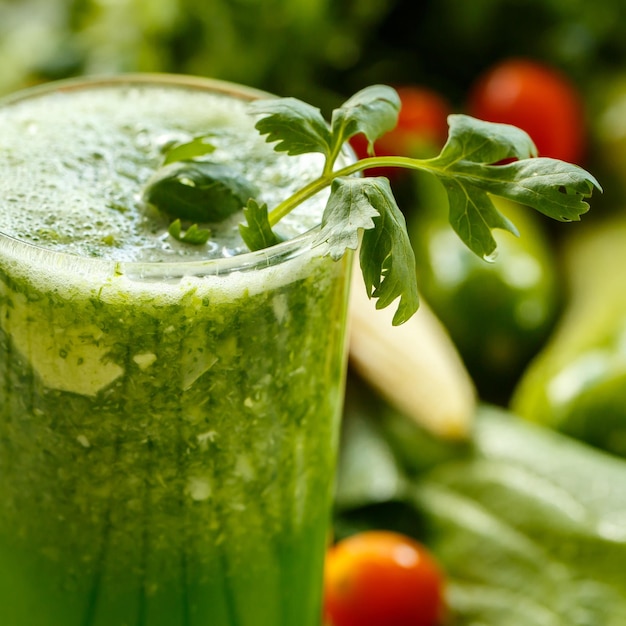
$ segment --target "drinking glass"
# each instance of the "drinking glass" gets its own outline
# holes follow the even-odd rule
[[[346,364],[346,311],[350,258],[336,262],[327,257],[326,244],[315,245],[315,228],[265,250],[221,258],[146,262],[92,258],[24,240],[15,234],[0,234],[0,623],[6,626],[319,626],[323,562],[328,531]],[[85,90],[126,88],[133,85],[218,93],[227,98],[248,100],[261,95],[246,88],[217,81],[176,76],[128,76],[49,84],[3,100],[0,111],[39,98],[62,92],[71,117],[74,94]],[[31,165],[18,160],[7,165],[9,173],[23,178]],[[29,212],[28,190],[20,197],[4,198]],[[54,185],[55,167],[50,167],[50,185]]]

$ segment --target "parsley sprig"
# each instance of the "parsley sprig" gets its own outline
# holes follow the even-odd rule
[[[498,228],[517,234],[516,228],[494,205],[490,196],[500,196],[525,204],[558,221],[575,221],[590,208],[586,200],[600,185],[592,175],[576,165],[537,156],[535,145],[524,131],[509,125],[489,123],[459,113],[449,117],[449,138],[438,156],[427,159],[393,156],[378,157],[373,154],[373,142],[396,125],[400,106],[399,96],[390,86],[374,85],[358,92],[333,112],[329,125],[320,110],[296,98],[261,99],[250,103],[250,113],[258,117],[256,128],[277,151],[293,155],[321,152],[325,160],[320,176],[271,209],[246,194],[253,188],[226,166],[215,167],[206,160],[207,146],[202,137],[176,148],[182,159],[173,165],[171,153],[164,168],[155,174],[145,190],[145,199],[175,219],[201,215],[206,222],[222,218],[218,208],[206,207],[210,197],[212,207],[219,207],[219,195],[228,198],[228,215],[238,203],[243,206],[246,223],[240,225],[241,236],[251,251],[266,248],[280,241],[271,228],[305,200],[330,187],[330,194],[315,243],[327,243],[329,255],[337,261],[350,249],[359,249],[359,259],[368,296],[377,299],[376,308],[384,308],[399,299],[393,323],[401,324],[412,316],[419,304],[413,251],[408,237],[404,217],[395,200],[389,181],[383,177],[357,177],[358,172],[375,167],[398,167],[429,172],[441,181],[448,195],[450,225],[473,252],[489,261],[497,246],[491,230]],[[360,132],[368,139],[370,156],[340,168],[336,164],[346,142]],[[180,221],[173,230],[173,236],[180,233]],[[178,197],[185,213],[178,212]]]

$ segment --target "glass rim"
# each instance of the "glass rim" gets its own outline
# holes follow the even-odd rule
[[[227,257],[170,261],[143,261],[121,260],[85,256],[48,248],[18,238],[0,231],[0,250],[9,248],[15,253],[36,257],[44,263],[48,258],[55,266],[82,266],[145,278],[181,278],[185,276],[218,275],[272,266],[314,249],[327,247],[326,241],[314,241],[320,230],[320,224],[305,232],[267,248],[242,253]],[[90,75],[52,81],[28,87],[0,97],[0,108],[55,92],[69,92],[91,87],[135,84],[139,85],[172,86],[221,94],[245,101],[276,97],[272,93],[230,81],[193,75],[150,72],[140,73],[133,72],[110,75]],[[355,160],[355,155],[347,144],[342,151],[344,158]]]

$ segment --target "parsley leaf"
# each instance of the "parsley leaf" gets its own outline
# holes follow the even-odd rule
[[[400,303],[393,320],[394,325],[403,323],[417,310],[419,302],[415,278],[415,259],[407,231],[404,217],[397,205],[388,180],[384,177],[370,178],[341,178],[333,180],[330,196],[322,220],[321,229],[314,243],[327,243],[329,256],[337,261],[349,249],[356,249],[359,245],[359,234],[363,231],[360,252],[360,263],[368,296],[378,298],[377,308],[384,308],[400,297]]]
[[[425,162],[427,169],[441,180],[448,194],[450,223],[465,244],[478,255],[491,260],[496,248],[496,242],[491,233],[494,228],[500,228],[518,235],[514,225],[495,208],[489,193],[519,202],[561,221],[579,220],[590,206],[583,199],[590,196],[594,187],[601,188],[594,177],[578,166],[547,158],[533,158],[536,153],[535,146],[525,132],[511,125],[490,123],[463,115],[451,115],[449,119],[450,129],[449,138],[439,156]],[[517,159],[507,164],[498,164],[506,159]]]
[[[331,154],[331,135],[326,122],[320,110],[296,98],[278,98],[274,99],[260,99],[250,103],[250,113],[264,116],[256,124],[257,130],[263,135],[267,135],[266,142],[271,143],[276,142],[274,150],[286,152],[290,155],[298,155],[313,152],[319,152],[327,156]]]
[[[509,125],[485,122],[465,115],[449,115],[450,135],[439,156],[427,160],[401,156],[371,156],[338,168],[334,166],[347,140],[362,132],[368,141],[371,155],[374,141],[396,125],[400,104],[398,94],[390,87],[377,84],[359,91],[334,111],[328,125],[319,109],[292,97],[259,99],[250,104],[250,112],[258,117],[256,128],[277,151],[293,155],[321,152],[325,160],[319,175],[273,208],[257,201],[254,187],[225,164],[215,164],[202,158],[213,149],[205,136],[172,149],[163,168],[149,181],[144,197],[173,218],[210,222],[221,220],[244,207],[245,224],[240,224],[241,237],[252,251],[269,247],[280,241],[271,227],[306,200],[330,186],[330,194],[316,241],[327,243],[330,257],[337,260],[348,250],[360,249],[359,257],[368,296],[376,298],[379,309],[399,300],[393,324],[405,322],[418,307],[414,257],[403,217],[386,178],[356,178],[361,171],[377,167],[400,167],[429,172],[441,180],[447,192],[450,224],[467,246],[481,257],[490,260],[497,246],[491,231],[497,227],[518,234],[514,224],[497,210],[491,199],[494,194],[522,203],[560,221],[578,220],[590,207],[585,200],[600,186],[596,179],[582,168],[553,159],[539,158],[532,140],[524,131]],[[182,236],[180,223],[173,223],[170,231],[182,240],[195,239],[203,231],[194,225]]]
[[[179,161],[185,161],[209,154],[215,151],[215,146],[208,141],[208,136],[196,136],[191,141],[174,145],[168,149],[165,156],[164,165]]]
[[[400,107],[400,100],[396,90],[384,85],[374,85],[361,90],[355,94],[340,107],[333,111],[331,123],[334,153],[336,154],[344,143],[353,136],[360,133],[364,134],[368,140],[368,150],[372,155],[374,141],[396,126]]]
[[[330,196],[323,215],[320,232],[316,238],[315,243],[327,242],[328,246],[328,254],[335,260],[340,259],[348,248],[354,250],[359,246],[359,234],[361,229],[371,229],[375,227],[374,218],[380,215],[379,211],[373,206],[368,197],[366,190],[373,179],[337,178],[332,183]]]
[[[192,224],[184,233],[182,230],[182,224],[180,219],[175,219],[170,225],[168,229],[168,233],[177,240],[185,243],[189,243],[195,245],[203,245],[208,241],[211,235],[211,231],[208,229],[200,229],[197,224]]]
[[[247,224],[239,223],[239,230],[243,240],[250,250],[254,251],[270,247],[280,242],[280,240],[272,230],[268,218],[268,210],[266,202],[259,204],[255,199],[250,198],[244,211]]]
[[[580,216],[589,210],[589,204],[583,199],[589,196],[593,187],[598,185],[594,178],[582,168],[553,159],[540,157],[516,162],[494,168],[490,171],[488,180],[482,183],[482,187],[490,193],[507,198],[529,206],[554,219],[566,222],[580,220]]]
[[[355,134],[364,133],[372,147],[374,141],[396,125],[401,102],[396,91],[390,87],[383,85],[374,85],[359,91],[333,112],[330,130],[319,109],[294,98],[265,99],[254,101],[250,104],[250,112],[263,116],[256,124],[257,130],[263,135],[267,135],[266,141],[270,143],[276,142],[275,150],[284,151],[291,155],[297,155],[312,152],[322,153],[326,158],[325,171],[330,171],[345,142]]]
[[[509,231],[517,236],[518,232],[513,223],[496,209],[488,194],[478,188],[472,189],[457,178],[451,178],[445,177],[442,182],[448,195],[450,224],[461,239],[474,253],[486,260],[492,260],[496,246],[496,242],[492,234],[493,229],[498,228]]]
[[[218,222],[238,211],[246,204],[249,198],[257,195],[258,190],[233,168],[225,164],[199,160],[187,160],[170,163],[158,170],[149,181],[144,191],[144,199],[172,218],[203,222]]]
[[[379,213],[379,217],[374,218],[374,228],[363,231],[360,255],[360,263],[368,295],[377,299],[376,307],[380,309],[389,306],[396,298],[400,298],[397,310],[393,318],[393,325],[402,324],[412,316],[418,308],[419,302],[415,273],[415,260],[413,250],[407,232],[404,216],[396,204],[388,179],[381,177],[361,180],[370,182],[366,189],[367,198]]]
[[[526,132],[512,125],[487,122],[462,114],[448,115],[449,132],[447,141],[436,160],[441,166],[463,160],[479,163],[495,164],[506,159],[525,159],[538,156],[536,147]]]

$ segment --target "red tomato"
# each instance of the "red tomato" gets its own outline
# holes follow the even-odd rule
[[[488,121],[512,124],[526,131],[536,144],[540,156],[546,156],[578,164],[584,156],[585,142],[585,120],[581,96],[568,78],[555,69],[529,59],[508,59],[498,63],[477,79],[470,91],[468,99],[468,111],[470,115]]]
[[[434,626],[440,623],[444,609],[443,592],[443,576],[434,559],[423,545],[406,536],[388,531],[366,531],[352,536],[339,542],[328,550],[325,571],[325,617],[330,626]]]
[[[447,118],[451,111],[451,107],[445,98],[433,90],[419,86],[401,86],[396,88],[401,102],[397,126],[375,142],[374,151],[377,156],[405,156],[422,157],[428,152],[427,156],[434,156],[446,141],[448,132]],[[364,135],[360,134],[353,137],[350,142],[359,159],[367,156],[367,141]],[[367,171],[371,175],[388,175],[399,174],[406,170],[377,168]]]

